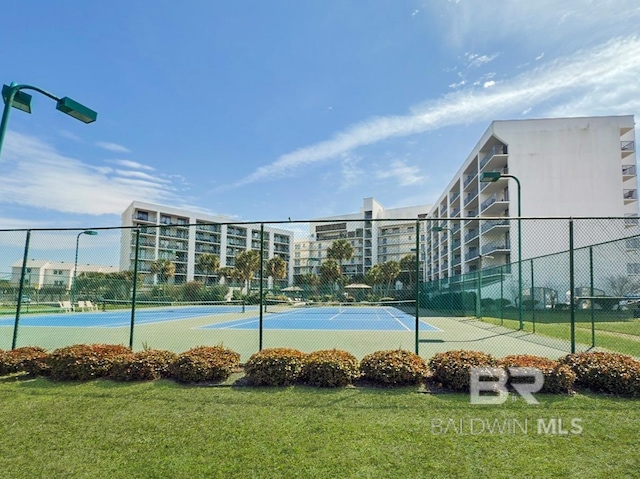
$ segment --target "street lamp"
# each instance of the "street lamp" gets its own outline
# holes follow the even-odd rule
[[[498,171],[488,171],[490,172],[485,172],[480,175],[480,182],[495,182],[502,178],[510,178],[516,181],[517,186],[518,198],[517,206],[518,212],[518,274],[519,278],[518,301],[519,329],[523,330],[523,317],[522,294],[522,256],[521,213],[521,185],[519,180],[516,176],[509,174],[504,174]]]
[[[85,123],[93,123],[97,118],[97,113],[83,105],[67,97],[60,98],[46,91],[34,86],[22,84],[11,83],[11,86],[3,85],[2,90],[2,96],[5,104],[0,125],[0,153],[1,153],[11,107],[18,109],[27,113],[31,113],[31,95],[21,90],[34,90],[56,101],[56,109],[77,119]]]
[[[71,303],[73,308],[75,305],[76,288],[77,266],[78,262],[79,240],[80,236],[84,234],[88,235],[93,236],[98,234],[98,232],[93,230],[86,230],[78,233],[76,241],[75,258],[73,274],[73,279],[71,289]]]

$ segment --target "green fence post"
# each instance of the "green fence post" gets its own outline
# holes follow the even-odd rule
[[[419,251],[420,253],[420,222],[416,220],[416,230],[415,255],[416,259],[415,266],[416,270],[415,275],[415,354],[419,356],[419,280],[420,276],[419,274],[420,256]]]
[[[135,319],[136,301],[137,291],[138,269],[139,250],[140,232],[140,228],[136,228],[136,237],[134,257],[133,285],[132,294],[131,318],[130,323],[129,348],[133,350],[133,343],[134,331]]]
[[[503,326],[504,322],[504,316],[503,312],[504,302],[504,268],[502,265],[500,268],[501,279],[500,280],[500,312],[501,326]]]
[[[260,265],[259,276],[260,280],[259,293],[259,350],[260,352],[263,348],[263,311],[264,307],[263,288],[264,264],[264,224],[261,224],[260,237]]]
[[[575,291],[574,262],[574,228],[573,219],[569,219],[569,253],[570,297],[570,331],[571,353],[575,353],[575,301],[574,297]]]
[[[537,332],[536,331],[535,312],[535,303],[534,280],[534,263],[532,258],[530,263],[531,273],[531,284],[530,293],[532,308],[532,321],[533,333]]]
[[[593,298],[594,296],[594,280],[593,257],[593,248],[591,245],[589,248],[590,274],[590,292],[591,300],[590,298],[591,328],[591,347],[594,348],[595,346],[595,306]]]
[[[17,336],[19,324],[22,300],[23,290],[24,286],[27,267],[28,255],[31,231],[32,230],[27,230],[26,235],[25,246],[21,271],[20,282],[18,292],[18,296],[17,300],[16,311],[13,334],[12,340],[12,344],[11,348],[12,350],[16,348]]]

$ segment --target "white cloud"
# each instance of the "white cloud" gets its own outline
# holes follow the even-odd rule
[[[640,73],[640,40],[637,36],[615,39],[591,50],[581,51],[570,57],[543,64],[510,80],[505,80],[493,88],[460,90],[446,95],[439,100],[430,102],[413,109],[411,114],[402,116],[374,117],[347,128],[328,139],[296,150],[283,155],[273,162],[258,168],[254,172],[235,183],[235,187],[269,179],[291,176],[295,170],[333,159],[362,146],[370,145],[391,138],[411,135],[437,129],[447,125],[466,124],[476,121],[489,121],[507,115],[516,115],[532,105],[541,111],[551,99],[556,103],[555,111],[561,108],[567,112],[576,111],[582,114],[597,113],[602,107],[602,100],[591,93],[607,93],[609,111],[614,112],[626,108],[629,114],[640,97],[640,84],[636,81]]]
[[[471,68],[472,67],[477,68],[482,66],[490,62],[496,58],[500,54],[486,55],[481,55],[474,53],[470,53],[468,52],[464,54],[468,61],[467,68]]]
[[[425,177],[419,174],[420,172],[419,168],[415,166],[410,166],[406,164],[401,160],[393,160],[388,168],[376,171],[375,174],[376,178],[381,179],[386,181],[393,180],[400,186],[405,186],[417,184],[426,181]]]
[[[487,81],[483,84],[483,88],[489,88],[495,86],[496,82],[492,80],[491,81]]]
[[[153,167],[146,165],[134,161],[118,159],[116,160],[108,160],[108,162],[117,164],[128,168],[135,169],[139,169],[153,171],[154,169]]]
[[[0,179],[0,202],[23,205],[69,213],[97,215],[106,214],[120,214],[133,199],[149,202],[175,204],[178,195],[172,182],[160,176],[152,176],[141,172],[111,169],[107,167],[97,167],[63,155],[42,140],[26,135],[10,132],[7,136],[2,158],[3,175]]]
[[[129,149],[123,146],[116,143],[108,142],[96,142],[97,146],[106,150],[119,153],[130,153]]]

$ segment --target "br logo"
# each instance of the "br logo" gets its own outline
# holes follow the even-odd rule
[[[480,404],[491,405],[502,404],[509,398],[509,391],[507,387],[507,383],[510,377],[521,378],[533,378],[533,382],[511,382],[510,386],[525,400],[527,404],[534,405],[539,403],[533,395],[543,387],[544,381],[544,375],[539,369],[531,367],[510,367],[506,369],[498,367],[472,367],[470,370],[470,394],[471,404]],[[481,392],[490,393],[494,394],[485,394],[481,395]]]

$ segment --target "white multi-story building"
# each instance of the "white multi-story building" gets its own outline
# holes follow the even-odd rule
[[[517,237],[517,222],[505,218],[518,216],[518,201],[522,217],[630,217],[625,223],[631,230],[637,227],[638,197],[635,146],[634,117],[621,116],[494,121],[485,132],[429,212],[429,218],[444,218],[429,233],[427,239],[427,280],[446,278],[488,267],[518,262]],[[566,222],[556,236],[551,230],[559,222],[523,221],[520,225],[522,229],[522,260],[568,249]],[[626,233],[594,228],[587,238],[580,239],[584,244],[624,237]],[[516,180],[505,176],[489,183],[486,173],[490,175],[508,174],[518,179],[521,186],[519,198]],[[491,221],[479,221],[478,218],[498,218]]]
[[[138,270],[142,273],[149,273],[151,263],[159,259],[168,259],[176,265],[174,283],[178,284],[194,280],[205,281],[205,274],[197,268],[198,258],[205,253],[210,253],[219,257],[221,267],[233,267],[237,253],[248,250],[261,251],[261,224],[235,223],[224,217],[208,215],[160,205],[133,201],[122,215],[123,232],[121,240],[120,270],[132,270],[135,256],[135,242],[134,227],[138,227],[140,232],[138,259]],[[265,260],[279,255],[288,265],[288,276],[284,281],[291,282],[292,268],[290,258],[294,232],[265,225],[263,231]]]
[[[24,284],[35,289],[40,289],[48,287],[57,287],[66,289],[70,289],[73,283],[74,273],[74,262],[62,262],[56,261],[27,259]],[[105,265],[83,264],[78,264],[77,267],[76,277],[84,273],[96,272],[109,274],[114,273],[119,271],[118,267]],[[23,261],[19,260],[12,264],[12,268],[11,283],[19,285],[22,272],[22,267]]]
[[[350,276],[363,275],[375,264],[390,261],[399,261],[402,257],[415,253],[417,228],[416,220],[420,217],[425,217],[432,205],[415,206],[400,208],[386,209],[373,198],[365,198],[358,213],[314,219],[310,224],[310,238],[295,242],[293,262],[294,266],[293,275],[298,276],[317,272],[317,268],[327,257],[327,250],[336,239],[345,239],[351,243],[354,253],[351,259],[344,261],[342,265],[343,273]]]

